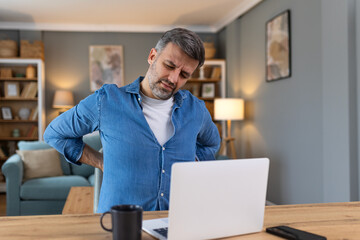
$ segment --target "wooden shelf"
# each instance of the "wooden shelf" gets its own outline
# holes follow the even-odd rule
[[[19,140],[29,141],[38,140],[38,138],[37,137],[33,138],[35,137],[11,137],[1,136],[0,139],[0,141],[21,141]]]
[[[38,80],[37,78],[33,78],[17,77],[12,77],[6,78],[2,77],[1,79],[0,77],[0,81],[36,81]]]
[[[15,97],[10,98],[8,97],[0,97],[0,101],[36,101],[39,99],[37,98],[31,98]]]
[[[213,101],[216,99],[214,98],[219,98],[221,97],[215,97],[211,98],[207,97],[208,98],[202,97],[197,97],[201,100],[208,101]]]
[[[22,57],[18,56],[20,57],[10,57],[8,58],[0,57],[0,59],[3,59],[17,61],[21,60],[24,61],[28,61],[41,60],[40,58],[36,58]]]
[[[187,81],[193,83],[197,82],[202,83],[206,83],[219,82],[222,80],[220,79],[204,78],[203,79],[195,78],[191,78]]]
[[[46,114],[44,112],[45,107],[44,90],[45,75],[44,68],[44,62],[40,59],[10,58],[0,58],[0,69],[11,69],[11,76],[6,70],[0,78],[0,87],[2,95],[0,95],[0,107],[10,107],[12,118],[11,120],[0,119],[0,146],[5,153],[13,153],[17,146],[17,141],[31,141],[42,140],[44,130]],[[5,95],[7,84],[17,85],[16,88],[17,96],[11,96]],[[29,64],[35,68],[35,77],[31,78],[26,78],[25,75],[18,75],[21,74],[25,74]],[[22,108],[30,110],[30,114],[34,117],[29,117],[28,120],[21,120],[19,116]],[[17,130],[20,134],[20,137],[12,137],[17,135]],[[35,116],[35,109],[38,109]]]
[[[38,123],[38,120],[6,120],[0,119],[0,123]]]

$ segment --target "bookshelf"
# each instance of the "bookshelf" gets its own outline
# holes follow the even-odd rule
[[[42,136],[45,128],[44,97],[44,64],[41,59],[5,58],[0,58],[0,161],[5,160],[15,152],[16,148],[17,142],[21,140],[42,140]]]

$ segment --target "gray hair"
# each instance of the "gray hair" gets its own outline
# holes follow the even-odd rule
[[[201,67],[203,65],[205,58],[204,54],[205,54],[203,43],[199,36],[195,33],[189,30],[182,28],[175,28],[168,31],[163,34],[163,35],[157,43],[155,47],[156,51],[160,53],[166,46],[170,42],[175,44],[181,48],[186,54],[194,59],[199,61],[198,67]]]

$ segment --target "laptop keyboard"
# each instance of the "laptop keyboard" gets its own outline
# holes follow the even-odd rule
[[[169,227],[167,227],[163,228],[153,229],[154,231],[167,238],[168,228]]]

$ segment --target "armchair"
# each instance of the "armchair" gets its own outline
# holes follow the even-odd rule
[[[6,209],[8,216],[50,214],[61,214],[64,205],[68,194],[71,187],[76,186],[90,186],[94,185],[94,167],[89,166],[84,164],[79,166],[68,163],[60,153],[61,166],[64,176],[38,178],[23,180],[24,167],[23,162],[18,154],[14,154],[2,165],[2,171],[6,179],[6,200],[7,204]],[[21,141],[17,144],[20,150],[35,150],[52,148],[43,141]],[[97,151],[101,149],[101,142],[98,134],[91,134],[83,137],[84,142]]]

